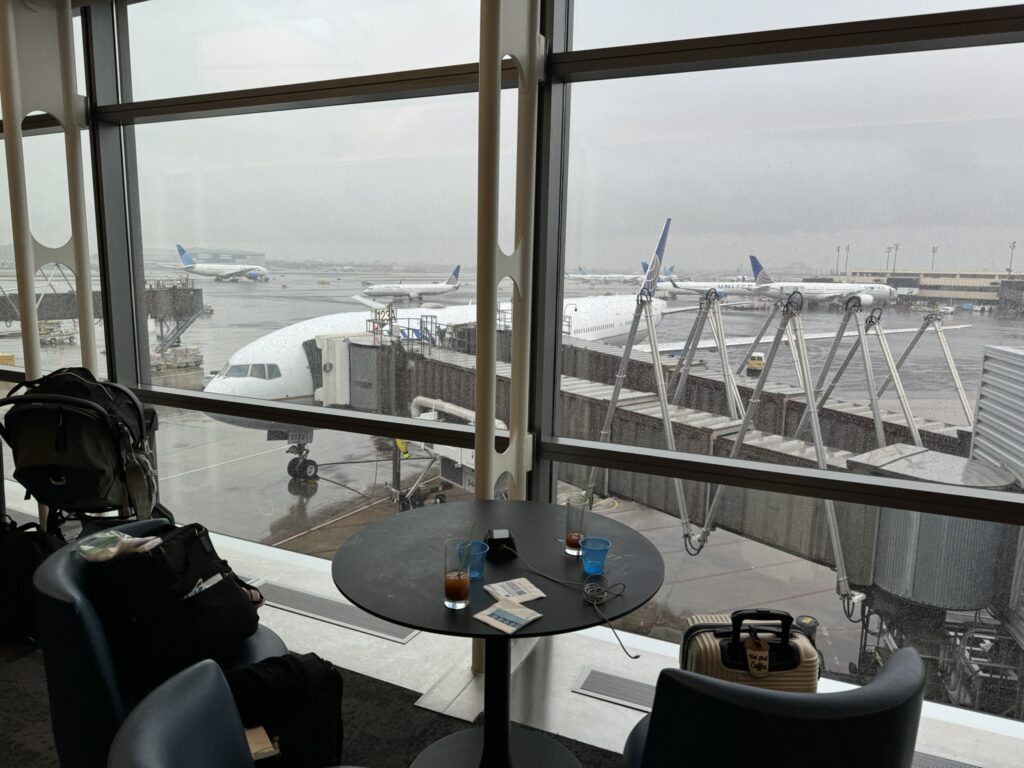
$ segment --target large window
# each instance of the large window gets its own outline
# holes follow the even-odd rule
[[[145,276],[151,288],[174,291],[179,298],[150,320],[154,382],[224,394],[313,403],[408,416],[411,402],[422,394],[471,408],[464,395],[473,391],[475,297],[475,100],[464,95],[142,126],[136,129]],[[510,165],[515,112],[507,110],[506,166]],[[510,214],[504,235],[511,240]],[[415,371],[410,356],[423,364]],[[509,171],[502,183],[514,183]]]
[[[412,0],[405,2],[310,0],[282,3],[271,0],[186,0],[153,0],[128,6],[134,95],[137,100],[295,83],[473,62],[478,56],[478,3],[455,0]]]
[[[161,500],[182,523],[199,522],[220,533],[330,559],[339,544],[368,522],[398,509],[472,497],[455,483],[465,470],[452,459],[460,457],[459,449],[415,441],[400,440],[328,430],[315,430],[290,424],[220,416],[199,411],[160,407],[156,442]],[[301,439],[304,450],[288,449]]]
[[[575,4],[573,32],[573,46],[581,49],[697,38],[828,24],[1005,5],[1010,3],[963,0],[869,0],[855,4],[811,3],[789,0],[767,4],[746,0],[730,3],[727,10],[712,2],[686,3],[652,0],[640,3],[623,3],[616,0],[587,0]]]
[[[710,287],[720,299],[728,365],[746,402],[770,345],[750,346],[778,299],[801,288],[811,378],[817,384],[845,302],[852,296],[863,300],[862,318],[878,312],[894,357],[900,357],[928,312],[944,311],[947,340],[972,409],[977,398],[985,345],[1017,344],[1019,321],[999,309],[996,286],[1020,223],[1015,212],[1024,202],[1024,190],[1015,181],[1024,166],[1018,135],[1024,127],[1024,111],[1012,96],[1024,65],[1020,46],[1004,46],[583,83],[572,86],[565,294],[580,304],[606,292],[637,293],[641,260],[648,260],[666,218],[672,217],[662,271],[672,275],[660,284],[653,305],[666,375],[680,370],[698,303]],[[966,453],[963,434],[968,420],[934,331],[917,344],[901,371],[902,382],[925,444],[941,452]],[[609,330],[614,345],[573,345],[563,358],[563,396],[575,404],[562,410],[562,428],[568,436],[586,437],[603,418],[611,391],[588,390],[578,379],[612,385],[625,329],[623,322]],[[772,439],[772,435],[794,437],[796,422],[787,421],[805,398],[786,340],[767,375],[766,393],[755,416],[748,457],[788,464],[809,452],[802,446]],[[842,466],[847,456],[878,448],[864,363],[857,353],[832,392],[833,400],[820,416],[830,465]],[[678,417],[691,423],[705,412],[721,417],[713,430],[735,428],[743,410],[730,411],[721,355],[707,324],[693,359],[692,375],[675,404],[701,412]],[[638,362],[622,396],[630,421],[649,419],[651,429],[614,424],[610,440],[640,447],[664,447],[650,364]],[[880,409],[888,442],[912,442],[895,386],[882,391]],[[936,256],[977,278],[946,278],[948,298],[929,298],[928,274]],[[874,334],[869,339],[875,389],[880,390],[889,370]],[[828,386],[855,340],[846,337],[824,382]],[[578,420],[583,395],[591,399],[590,422]],[[905,290],[890,274],[915,274]],[[773,321],[762,339],[770,343],[780,324]],[[600,337],[594,321],[579,334]],[[799,434],[810,446],[810,428]]]
[[[757,605],[814,617],[818,625],[816,640],[823,676],[858,683],[869,680],[897,647],[912,645],[921,653],[929,670],[926,698],[1019,719],[1024,718],[1017,680],[1024,666],[1020,564],[1024,555],[1021,527],[958,519],[869,505],[835,503],[837,538],[849,584],[849,599],[837,593],[836,555],[821,500],[727,487],[727,509],[699,555],[688,552],[679,520],[621,495],[611,495],[596,503],[593,510],[637,529],[659,549],[665,564],[665,584],[649,604],[617,623],[621,628],[677,643],[691,616],[721,613]],[[562,498],[577,492],[591,473],[590,467],[558,465]],[[635,487],[645,485],[670,496],[672,481],[645,475],[618,473]]]

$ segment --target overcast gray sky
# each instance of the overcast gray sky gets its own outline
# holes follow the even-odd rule
[[[1000,46],[580,84],[573,87],[569,168],[567,264],[631,272],[650,251],[665,216],[673,217],[667,260],[683,272],[745,271],[746,253],[757,253],[767,265],[801,261],[823,271],[835,264],[835,245],[850,245],[850,267],[881,267],[886,244],[899,241],[901,266],[926,267],[937,244],[939,269],[1003,268],[1009,239],[1024,242],[1024,116],[1019,83],[1024,82],[1024,48]],[[176,243],[262,250],[269,258],[472,263],[475,259],[476,96],[470,95],[144,126],[138,129],[144,240],[147,247],[170,249]],[[465,62],[477,58],[477,1],[371,2],[212,0],[155,0],[130,7],[135,98],[142,99]],[[577,1],[575,45],[591,47],[943,10],[991,3],[880,1],[851,4],[735,1],[727,3]],[[59,241],[66,215],[54,202],[60,186],[60,142],[46,136],[32,141],[29,158],[36,229],[43,241]],[[514,97],[505,93],[503,191],[511,192]],[[0,242],[10,241],[7,200],[0,209]],[[510,194],[504,194],[504,246],[511,240]]]

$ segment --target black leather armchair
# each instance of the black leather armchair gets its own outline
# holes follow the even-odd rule
[[[676,669],[664,669],[659,676],[652,712],[629,734],[624,750],[624,764],[629,768],[660,768],[664,766],[721,766],[772,765],[803,761],[835,768],[909,768],[912,764],[923,696],[924,668],[917,651],[907,647],[894,654],[870,683],[854,691],[824,694],[787,693],[751,687]]]
[[[127,700],[103,626],[88,596],[87,562],[69,545],[50,556],[35,572],[34,581],[37,619],[46,672],[54,736],[61,768],[92,768],[105,764],[111,741],[133,703]],[[249,663],[288,652],[284,642],[268,628],[260,626],[256,633],[245,641],[236,658],[221,662],[230,667]],[[166,521],[153,519],[126,524],[116,529],[135,536],[155,535],[171,524]]]
[[[114,738],[106,765],[111,768],[253,768],[254,764],[244,734],[243,725],[225,677],[217,664],[206,659],[179,673],[152,691],[128,716]]]
[[[179,673],[151,692],[127,717],[113,740],[107,762],[109,768],[253,768],[253,763],[244,733],[243,725],[224,676],[215,662],[206,659]]]

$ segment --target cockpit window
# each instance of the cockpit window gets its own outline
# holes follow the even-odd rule
[[[249,365],[231,365],[223,375],[227,378],[243,378],[249,375]]]
[[[266,364],[253,364],[250,368],[249,376],[254,378],[265,379],[267,378]]]
[[[281,373],[279,367],[275,364],[267,364],[268,379],[275,379],[281,377]]]

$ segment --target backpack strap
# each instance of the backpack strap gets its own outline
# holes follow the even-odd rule
[[[142,449],[147,436],[146,431],[146,421],[144,408],[139,398],[131,389],[124,385],[114,382],[107,382],[103,385],[111,387],[125,394],[133,404],[138,412],[140,428],[140,434],[136,439],[133,435],[133,446],[138,449]]]

